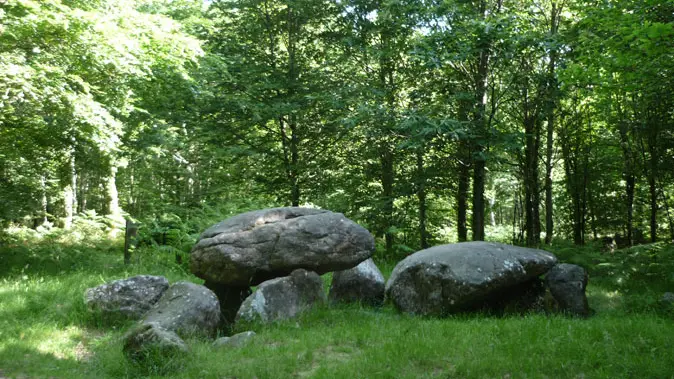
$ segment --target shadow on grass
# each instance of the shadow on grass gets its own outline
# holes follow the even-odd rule
[[[49,352],[44,352],[21,343],[8,343],[0,351],[0,377],[17,378],[26,377],[42,377],[46,378],[63,377],[64,373],[68,373],[68,378],[72,378],[83,377],[83,364],[76,359],[63,356]]]

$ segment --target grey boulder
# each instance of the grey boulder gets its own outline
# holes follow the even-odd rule
[[[289,275],[293,270],[301,268],[322,274],[327,272],[347,269],[355,266],[372,255],[374,248],[374,238],[366,229],[348,219],[344,215],[324,210],[294,207],[286,207],[260,210],[241,214],[230,218],[215,225],[203,232],[190,254],[190,269],[197,276],[210,282],[237,287],[256,285],[266,280]]]
[[[173,332],[169,331],[154,323],[140,325],[131,330],[124,338],[123,354],[130,360],[141,362],[148,360],[160,360],[170,358],[181,353],[188,353],[188,348],[184,341],[177,335]]]
[[[224,347],[237,348],[242,347],[250,343],[256,334],[254,331],[248,331],[240,333],[227,337],[223,337],[216,339],[213,343],[213,347]]]
[[[85,303],[90,311],[99,313],[105,316],[119,317],[130,319],[140,319],[159,300],[162,295],[169,287],[169,283],[167,279],[161,276],[140,275],[125,279],[117,280],[92,288],[85,290]]]
[[[144,324],[154,324],[163,329],[174,332],[183,337],[198,335],[209,337],[215,335],[220,318],[220,307],[216,295],[206,287],[189,282],[177,282],[166,291],[157,304],[140,321]]]
[[[237,314],[236,323],[258,321],[266,323],[293,318],[306,309],[316,304],[324,303],[327,299],[323,289],[323,282],[318,274],[302,269],[297,269],[292,272],[290,276],[270,280],[262,283],[253,294],[246,298]]]
[[[482,308],[497,301],[506,295],[511,299],[518,294],[508,293],[509,290],[518,291],[518,285],[522,285],[529,292],[530,285],[526,284],[546,272],[557,263],[556,257],[545,251],[496,243],[480,242],[461,243],[437,246],[414,253],[398,263],[386,285],[386,295],[400,311],[413,314],[443,316],[448,314]]]
[[[588,281],[588,275],[586,270],[578,265],[562,263],[554,266],[548,273],[545,280],[546,284],[557,304],[560,311],[571,314],[583,317],[587,317],[590,313],[590,311],[585,291]]]
[[[359,302],[365,304],[376,306],[382,305],[384,298],[385,280],[381,272],[371,258],[362,262],[357,266],[347,270],[334,272],[329,294],[330,301],[334,303],[341,302]]]

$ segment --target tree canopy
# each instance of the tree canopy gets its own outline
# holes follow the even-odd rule
[[[381,253],[397,257],[439,241],[501,239],[531,246],[552,242],[553,236],[570,237],[577,244],[609,236],[625,244],[674,238],[674,174],[674,4],[666,0],[446,0],[442,1],[282,0],[13,0],[0,3],[0,228],[15,224],[69,228],[77,217],[94,211],[116,220],[123,216],[152,220],[167,214],[182,219],[228,207],[315,206],[342,212],[376,234]]]

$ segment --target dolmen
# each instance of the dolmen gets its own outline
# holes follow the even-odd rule
[[[355,267],[372,256],[375,247],[374,238],[367,230],[339,213],[319,209],[296,207],[284,207],[259,210],[236,215],[213,226],[203,232],[190,254],[190,269],[193,274],[205,280],[205,285],[217,295],[220,303],[223,327],[231,326],[235,320],[248,320],[257,319],[263,322],[271,322],[296,315],[300,310],[325,301],[324,296],[317,296],[318,291],[323,292],[322,283],[319,276],[329,272],[347,270]],[[251,294],[251,286],[258,286],[257,294]],[[261,307],[271,307],[275,309],[262,309]],[[240,312],[242,303],[245,308]]]
[[[583,317],[589,314],[585,290],[587,283],[587,273],[582,267],[566,264],[558,264],[557,258],[551,253],[541,250],[487,242],[467,242],[437,246],[416,252],[398,263],[386,285],[386,296],[398,310],[405,313],[429,316],[441,316],[470,311],[483,311],[494,312],[543,310],[547,284],[559,310]],[[539,278],[547,273],[546,282]]]

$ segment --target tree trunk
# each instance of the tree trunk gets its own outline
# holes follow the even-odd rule
[[[670,242],[674,242],[674,221],[671,216],[667,198],[663,188],[660,185],[660,191],[664,208],[665,210],[669,226],[670,236]]]
[[[540,140],[537,115],[528,113],[532,110],[526,109],[525,130],[526,135],[525,150],[524,182],[525,190],[526,245],[530,247],[537,247],[540,243],[540,220],[539,209],[540,203],[538,177],[538,142]]]
[[[459,243],[467,241],[467,216],[468,196],[470,176],[469,165],[470,154],[467,142],[462,140],[459,143],[459,159],[457,160],[458,164],[458,189],[456,197],[457,197],[457,235]]]
[[[418,180],[417,187],[417,195],[419,203],[419,207],[418,211],[419,215],[419,225],[420,243],[422,250],[429,247],[427,238],[426,221],[426,181],[424,165],[424,149],[423,147],[417,150],[417,176]]]
[[[64,208],[65,214],[64,225],[64,229],[69,229],[72,227],[74,214],[77,209],[77,175],[76,170],[74,150],[72,149],[69,162],[69,183],[65,186],[63,196],[64,194]]]
[[[548,67],[548,92],[547,123],[546,137],[545,182],[546,227],[546,231],[545,244],[551,244],[554,231],[552,186],[553,152],[556,101],[557,91],[556,69],[557,51],[555,47],[550,50],[550,59]],[[559,22],[559,13],[556,2],[552,1],[550,34],[553,38],[557,35]]]
[[[488,77],[491,45],[490,41],[478,41],[483,46],[476,58],[477,70],[475,78],[475,107],[473,116],[476,138],[474,142],[473,161],[473,186],[472,209],[472,232],[474,241],[483,241],[485,237],[484,227],[485,213],[485,203],[484,198],[485,184],[486,162],[485,156],[486,146],[482,140],[487,138],[487,126],[486,111],[487,99]],[[479,6],[479,18],[484,21],[487,17],[487,0],[481,0]]]
[[[388,146],[380,146],[380,153],[381,176],[382,190],[382,212],[384,232],[386,247],[386,252],[390,257],[393,252],[394,236],[391,229],[394,225],[393,219],[394,205],[394,195],[393,191],[394,179],[394,163],[393,154]]]
[[[624,163],[623,164],[623,179],[626,183],[625,187],[626,205],[627,214],[626,225],[627,241],[629,246],[634,245],[633,236],[633,214],[635,190],[636,182],[634,162],[634,155],[632,151],[632,145],[629,139],[627,121],[622,120],[619,130]]]
[[[653,243],[657,242],[657,231],[658,227],[657,220],[657,213],[658,209],[657,198],[657,187],[656,183],[659,157],[658,158],[656,142],[657,137],[655,134],[649,137],[649,151],[650,159],[649,182],[650,206],[650,232],[651,242]]]
[[[490,221],[491,228],[496,226],[496,217],[494,207],[495,209],[495,203],[496,201],[495,196],[493,196],[489,198]]]
[[[291,202],[293,206],[299,206],[300,202],[300,191],[298,167],[299,161],[299,147],[298,145],[299,141],[298,136],[296,116],[294,114],[290,116],[291,121],[290,126],[291,133],[290,146],[290,150],[291,160],[290,164],[291,168],[290,172],[291,194]]]
[[[105,206],[105,213],[108,215],[117,216],[121,216],[121,210],[119,204],[119,197],[116,184],[116,179],[117,167],[111,164],[110,170],[106,179],[105,177],[105,191],[106,189],[105,198],[106,201]]]
[[[44,225],[48,223],[48,216],[47,218],[48,212],[48,202],[47,191],[46,174],[41,175],[41,184],[42,196],[41,201],[42,221],[42,225]]]

